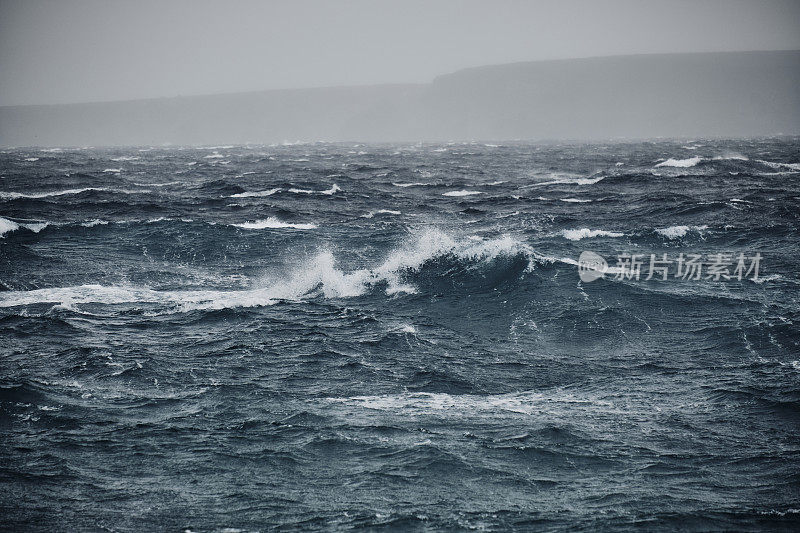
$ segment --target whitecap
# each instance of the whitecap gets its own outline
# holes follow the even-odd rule
[[[134,182],[133,184],[137,186],[146,187],[162,187],[176,185],[182,183],[178,181],[171,181],[173,182],[159,183],[142,183]]]
[[[0,237],[2,237],[7,233],[18,230],[21,226],[19,224],[13,221],[0,217]]]
[[[750,159],[742,154],[735,152],[728,152],[720,156],[716,156],[712,159],[716,161],[731,160],[747,161]]]
[[[121,157],[111,158],[111,161],[118,162],[133,161],[138,160],[141,158],[137,156],[119,156]]]
[[[84,227],[93,227],[99,225],[105,225],[109,224],[109,222],[104,220],[97,219],[93,219],[93,220],[86,221],[81,223],[80,225]]]
[[[412,183],[393,183],[391,184],[397,187],[399,187],[406,188],[404,187],[423,186],[429,186],[434,184],[423,183],[421,182],[414,182]]]
[[[562,413],[565,405],[572,409],[612,411],[614,407],[612,403],[596,397],[567,391],[552,390],[547,392],[529,391],[489,395],[452,394],[444,393],[419,392],[338,398],[334,397],[325,398],[326,403],[413,416],[467,416],[496,417],[503,414],[520,415],[539,415],[549,410],[558,410]]]
[[[279,188],[274,188],[269,190],[263,191],[248,191],[236,194],[229,196],[232,198],[257,197],[263,197],[270,196],[277,193],[282,190]]]
[[[25,158],[24,161],[29,162],[34,162],[39,161],[40,158],[36,157],[27,157],[29,158]]]
[[[119,168],[107,168],[103,170],[103,173],[121,173],[123,169]]]
[[[463,197],[467,196],[484,194],[480,191],[458,190],[456,191],[451,191],[443,193],[442,196],[455,197]]]
[[[593,201],[589,199],[566,198],[563,198],[559,201],[570,203],[588,203]]]
[[[553,180],[549,181],[534,183],[530,186],[536,186],[558,184],[566,184],[589,185],[595,184],[603,180],[605,178],[601,176],[593,178],[589,178],[575,177],[567,177],[557,178]]]
[[[270,218],[236,224],[232,224],[230,225],[244,229],[278,229],[282,228],[301,229],[305,230],[310,229],[314,229],[318,227],[316,224],[310,223],[304,223],[296,224],[284,222],[274,217],[268,217]]]
[[[577,241],[585,238],[606,237],[616,238],[624,236],[624,234],[619,232],[608,231],[596,229],[582,228],[576,229],[562,230],[561,235],[568,240]]]
[[[37,223],[32,223],[20,224],[35,233],[38,233],[50,225],[50,222],[35,222]]]
[[[11,199],[26,198],[35,199],[67,195],[74,195],[89,191],[101,191],[125,194],[130,194],[147,193],[151,191],[147,190],[133,190],[115,189],[91,187],[85,188],[73,189],[36,193],[4,192],[0,192],[0,198]]]
[[[291,188],[287,190],[292,193],[299,194],[315,194],[315,193],[327,195],[332,195],[337,192],[341,190],[337,184],[333,184],[329,189],[320,191],[308,189]]]
[[[673,159],[671,158],[664,161],[655,165],[655,167],[672,167],[685,168],[692,167],[700,163],[704,158],[697,156],[692,158],[682,159]]]
[[[677,225],[664,228],[659,228],[655,230],[657,233],[670,239],[682,238],[690,231],[699,231],[707,229],[708,225],[697,226]]]
[[[375,211],[371,211],[361,216],[361,218],[365,218],[370,219],[377,215],[385,214],[390,215],[401,215],[401,212],[399,211],[384,209]]]
[[[772,168],[779,169],[788,169],[792,171],[800,171],[800,163],[787,163],[773,162],[762,160],[757,160],[758,162],[766,165]]]
[[[459,241],[435,228],[411,234],[408,242],[389,253],[383,262],[372,268],[364,268],[346,272],[337,267],[335,258],[330,251],[322,251],[293,268],[288,278],[268,280],[262,288],[226,291],[221,290],[159,291],[144,287],[104,286],[97,284],[23,291],[0,292],[0,307],[6,307],[46,303],[61,305],[68,308],[83,304],[157,304],[170,306],[167,312],[177,312],[198,309],[218,309],[238,307],[251,307],[271,305],[281,300],[295,300],[319,294],[327,298],[347,298],[361,296],[375,286],[381,286],[387,295],[417,292],[404,278],[410,272],[419,271],[426,262],[445,255],[475,262],[490,262],[500,256],[523,254],[529,257],[529,269],[538,258],[528,246],[507,235],[498,238],[477,242],[466,240]]]
[[[6,233],[12,232],[20,229],[21,228],[25,228],[35,233],[38,233],[50,225],[50,222],[45,221],[41,222],[17,222],[0,217],[0,238],[4,237]]]

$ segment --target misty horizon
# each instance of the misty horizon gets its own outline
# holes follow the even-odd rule
[[[545,59],[522,60],[499,63],[465,66],[452,71],[439,73],[427,80],[419,81],[388,81],[372,83],[352,83],[311,85],[307,86],[256,88],[224,92],[188,93],[118,99],[103,99],[87,101],[17,104],[0,105],[0,107],[66,106],[88,104],[136,102],[146,100],[165,100],[178,98],[207,97],[259,93],[333,89],[410,86],[423,86],[432,84],[439,78],[461,72],[484,68],[500,67],[540,63],[566,62],[576,60],[586,60],[648,56],[696,55],[726,53],[777,52],[800,52],[800,47],[796,48],[728,50],[724,51],[704,50],[689,52],[662,52],[600,55],[590,55],[575,57],[557,57]]]
[[[430,83],[435,77],[469,68],[512,63],[626,55],[800,49],[800,4],[783,0],[644,3],[626,0],[598,3],[584,0],[523,2],[367,2],[238,2],[230,8],[213,1],[192,1],[116,3],[87,0],[54,3],[14,0],[0,3],[0,106],[102,102],[327,87]]]

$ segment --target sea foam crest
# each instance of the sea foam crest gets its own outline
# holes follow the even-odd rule
[[[4,238],[6,233],[9,233],[18,230],[23,227],[35,233],[39,232],[43,229],[49,226],[49,222],[40,222],[20,223],[0,217],[0,238]]]
[[[321,295],[327,298],[345,298],[363,295],[378,285],[384,288],[387,295],[417,292],[416,288],[404,281],[408,273],[418,271],[428,262],[438,257],[450,256],[460,260],[472,262],[491,262],[498,257],[522,254],[529,258],[529,269],[536,260],[536,254],[526,245],[507,235],[494,239],[483,240],[457,239],[437,229],[429,229],[412,235],[406,244],[397,248],[375,267],[345,271],[339,268],[334,254],[328,250],[323,250],[292,269],[292,274],[284,279],[265,280],[262,287],[245,290],[224,291],[220,290],[160,291],[142,287],[106,286],[92,284],[68,287],[40,289],[29,291],[9,291],[0,293],[0,307],[7,307],[37,304],[57,304],[68,309],[81,304],[158,304],[168,306],[167,312],[266,306],[282,300],[295,300],[310,296]]]
[[[537,415],[547,411],[562,411],[566,409],[575,409],[607,412],[615,410],[612,403],[593,395],[576,393],[571,391],[557,389],[549,392],[526,391],[505,394],[481,395],[416,392],[368,396],[358,396],[342,398],[330,397],[323,400],[329,404],[338,404],[346,407],[375,410],[410,416],[480,416],[498,417],[505,413],[512,416],[525,415]]]
[[[655,167],[669,167],[686,168],[695,166],[704,160],[702,157],[697,156],[692,158],[682,159],[675,159],[671,158],[664,161],[655,165]]]
[[[342,190],[338,185],[334,183],[329,189],[325,190],[316,190],[306,189],[292,188],[288,189],[289,192],[297,194],[317,194],[332,195]]]
[[[0,192],[0,198],[7,199],[16,199],[21,198],[38,199],[42,198],[78,194],[89,191],[101,191],[125,194],[132,194],[147,193],[151,191],[145,189],[139,190],[131,190],[104,188],[91,187],[86,188],[70,189],[65,190],[34,193],[25,193],[9,191],[10,192]]]
[[[654,230],[659,234],[670,239],[682,238],[690,231],[699,231],[707,229],[708,225],[697,226],[677,225],[665,228],[661,228]]]
[[[605,176],[599,176],[590,178],[571,175],[557,174],[551,174],[552,180],[534,183],[531,186],[535,186],[561,184],[590,185],[595,184],[603,180]]]
[[[460,190],[452,191],[443,193],[442,196],[455,197],[461,197],[475,195],[484,194],[480,191]]]
[[[272,228],[277,229],[284,228],[309,230],[310,229],[314,229],[318,227],[315,223],[292,223],[284,222],[274,217],[270,217],[262,220],[258,220],[251,222],[247,222],[236,224],[232,224],[230,225],[244,229],[267,229]]]
[[[568,229],[562,230],[561,235],[568,240],[576,241],[587,238],[604,237],[608,237],[615,238],[624,236],[623,233],[597,229],[583,228],[578,229]]]
[[[280,187],[267,190],[263,191],[248,191],[231,195],[230,198],[260,197],[270,196],[277,193],[281,191]]]

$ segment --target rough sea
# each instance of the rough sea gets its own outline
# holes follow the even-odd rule
[[[800,516],[800,141],[793,138],[592,144],[300,144],[195,148],[7,149],[0,156],[0,523],[8,531],[503,531],[797,531]],[[604,278],[582,282],[577,261],[583,251],[595,252],[609,263]],[[669,269],[649,277],[652,258],[668,261]],[[625,268],[625,257],[642,262],[641,275]],[[688,260],[702,267],[686,276]]]

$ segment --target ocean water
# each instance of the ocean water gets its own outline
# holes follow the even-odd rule
[[[591,144],[313,144],[176,148],[5,150],[0,155],[0,519],[3,530],[174,531],[336,530],[637,531],[794,530],[800,523],[800,208],[800,144],[795,138],[754,140]],[[583,250],[596,252],[614,268],[624,254],[673,258],[729,254],[731,278],[702,277],[613,275],[582,282],[576,261]],[[760,256],[758,275],[735,276],[736,258]]]

